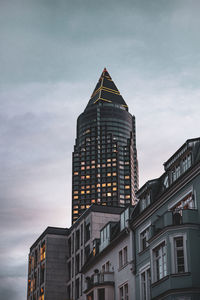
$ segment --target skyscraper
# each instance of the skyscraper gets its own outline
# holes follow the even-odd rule
[[[83,113],[78,117],[77,124],[77,133],[73,155],[72,194],[72,223],[74,223],[81,214],[93,203],[110,206],[124,206],[135,203],[135,193],[138,187],[138,173],[136,143],[135,128],[135,117],[129,113],[127,105],[106,69],[104,69],[89,101]]]

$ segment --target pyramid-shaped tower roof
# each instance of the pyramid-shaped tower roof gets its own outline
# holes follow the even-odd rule
[[[121,96],[119,91],[116,86],[108,72],[106,68],[105,67],[94,90],[88,103],[87,107],[93,105],[97,104],[99,101],[102,102],[106,102],[110,103],[117,104],[126,108],[128,108],[128,107],[122,96]]]

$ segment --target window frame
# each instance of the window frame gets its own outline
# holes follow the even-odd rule
[[[151,222],[149,222],[147,223],[139,230],[138,234],[138,238],[139,252],[141,252],[148,248],[149,245],[147,246],[143,249],[142,250],[141,238],[141,234],[145,231],[146,231],[148,227],[150,231]],[[150,232],[149,233],[150,235]]]
[[[187,234],[185,233],[178,233],[171,235],[169,239],[170,240],[171,248],[171,268],[172,274],[180,274],[180,275],[188,272],[188,266],[187,249]],[[184,272],[178,272],[177,255],[175,252],[176,251],[175,246],[175,239],[182,237],[183,239],[183,244],[184,262]]]
[[[151,271],[150,262],[140,268],[139,271],[140,288],[140,299],[143,300],[150,300],[151,298]],[[145,290],[143,289],[142,280],[142,274],[146,273],[145,274],[145,276],[147,276],[147,272],[149,271],[150,277],[150,283],[148,286],[148,276],[147,279],[145,289]],[[145,293],[145,297],[143,297],[143,290]],[[148,287],[149,289],[149,295],[148,292]]]
[[[152,247],[150,252],[151,254],[151,277],[152,281],[150,282],[154,283],[157,282],[168,275],[168,256],[167,247],[167,243],[166,239],[162,239],[156,244]],[[156,270],[155,259],[155,251],[158,247],[162,246],[163,243],[165,246],[165,261],[162,265],[162,270],[163,276],[161,278],[157,279],[157,275],[158,275]],[[164,274],[165,266],[166,268],[166,274]],[[163,254],[162,256],[162,263],[163,263]],[[158,260],[157,258],[156,261]]]

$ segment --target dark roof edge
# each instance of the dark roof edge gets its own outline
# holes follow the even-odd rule
[[[37,239],[32,245],[30,248],[30,251],[32,251],[34,247],[35,248],[39,241],[43,239],[47,234],[61,235],[65,235],[67,236],[69,232],[69,229],[67,228],[54,227],[48,226],[44,231]]]
[[[200,141],[200,137],[196,137],[198,138],[193,138],[186,140],[186,142],[180,147],[178,149],[175,153],[171,155],[169,159],[165,162],[163,163],[164,167],[168,164],[170,160],[174,157],[186,146],[187,146],[187,144],[191,142]]]
[[[125,208],[126,207],[112,206],[105,206],[96,204],[92,204],[76,221],[69,229],[70,233],[75,226],[76,228],[78,223],[79,224],[84,218],[88,216],[90,212],[99,212],[106,213],[117,214],[121,214],[121,213]]]

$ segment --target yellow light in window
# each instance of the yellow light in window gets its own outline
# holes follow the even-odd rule
[[[81,179],[85,179],[85,176],[81,176]]]
[[[125,185],[125,189],[130,189],[130,185]]]
[[[102,164],[102,167],[106,167],[106,165],[104,164]]]
[[[113,187],[113,191],[117,191],[117,187]]]
[[[90,177],[90,175],[86,175],[86,179],[89,179]]]
[[[78,210],[73,210],[74,215],[75,214],[78,214]]]
[[[106,206],[106,203],[104,202],[103,201],[102,205]]]
[[[95,167],[95,165],[91,165],[93,166],[90,168],[94,169]]]
[[[112,161],[116,161],[116,158],[113,158]]]
[[[78,172],[74,172],[74,175],[78,175],[79,173]]]
[[[129,179],[130,177],[131,176],[127,175],[126,174],[125,179]]]
[[[96,186],[99,187],[102,185],[98,183]]]
[[[89,194],[90,194],[90,190],[87,190],[86,193]]]
[[[107,159],[107,162],[111,162],[111,159]]]
[[[85,186],[81,186],[81,189],[85,189]]]
[[[111,173],[107,173],[107,176],[110,177],[111,175]]]
[[[85,167],[83,166],[82,165],[81,170],[85,170]]]
[[[87,184],[86,189],[89,189],[90,187],[90,185],[88,185]]]
[[[74,196],[74,199],[78,199],[78,196]]]
[[[118,184],[115,182],[113,182],[113,186],[116,186]]]
[[[81,209],[85,209],[85,205],[81,205]]]
[[[97,164],[97,168],[100,168],[100,164]]]
[[[125,198],[128,199],[130,198],[130,195],[126,195]]]
[[[91,203],[95,203],[95,199],[93,199],[92,198]]]
[[[116,165],[116,163],[113,163],[113,167],[117,166]]]
[[[89,208],[90,206],[91,205],[86,205],[86,208]]]
[[[101,189],[99,188],[97,188],[97,192],[101,192]]]
[[[103,182],[102,187],[106,187],[106,183],[104,183]]]
[[[90,169],[90,166],[87,166],[86,169]]]
[[[78,191],[74,191],[74,194],[78,194]]]
[[[112,196],[112,193],[108,192],[107,195],[107,196],[111,197],[109,196]]]
[[[95,164],[95,160],[92,160],[91,163],[94,164]]]
[[[111,183],[107,183],[107,186],[110,187],[111,185]]]
[[[115,172],[114,171],[113,176],[116,176],[118,174]]]
[[[111,167],[111,164],[109,163],[108,162],[107,167]]]
[[[82,192],[81,190],[81,194],[85,194],[85,193],[84,189]]]

